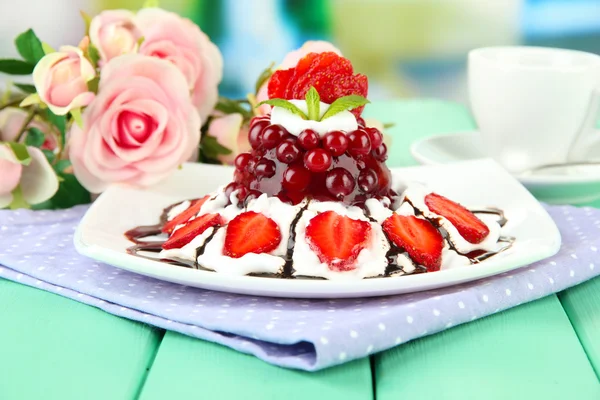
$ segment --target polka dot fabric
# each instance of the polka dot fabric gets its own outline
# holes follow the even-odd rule
[[[62,211],[0,211],[0,277],[59,294],[102,309],[110,313],[222,344],[280,366],[308,370],[316,370],[355,359],[539,298],[577,284],[600,274],[600,209],[562,207],[546,207],[562,231],[563,247],[555,257],[512,272],[476,282],[422,293],[376,298],[328,300],[306,300],[263,298],[215,292],[173,284],[138,275],[87,259],[76,252],[73,245],[73,232],[87,207],[79,207]]]

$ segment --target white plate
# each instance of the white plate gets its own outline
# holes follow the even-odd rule
[[[593,166],[589,165],[556,169],[548,169],[532,174],[522,174],[515,177],[540,200],[551,204],[585,204],[600,199],[600,166]],[[411,155],[420,163],[426,165],[437,165],[485,158],[481,149],[479,131],[470,131],[429,137],[416,142],[411,146]]]
[[[337,281],[224,276],[218,273],[170,265],[129,255],[125,250],[132,244],[122,235],[125,231],[136,226],[156,223],[163,208],[177,201],[206,194],[231,180],[232,168],[197,164],[187,164],[161,185],[145,190],[115,186],[110,188],[95,201],[82,220],[75,235],[75,246],[80,253],[100,261],[137,273],[172,282],[214,290],[237,293],[281,297],[324,298],[360,297],[396,294],[427,290],[474,280],[508,271],[553,255],[559,250],[561,238],[557,227],[541,205],[511,176],[492,160],[480,160],[439,167],[433,166],[392,169],[395,178],[424,182],[433,190],[469,206],[495,206],[504,210],[509,221],[505,226],[503,233],[518,238],[509,250],[488,259],[477,265],[403,277],[377,278],[358,281]]]

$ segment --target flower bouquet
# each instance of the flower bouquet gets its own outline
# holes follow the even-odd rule
[[[196,24],[176,14],[150,4],[136,12],[125,10],[106,10],[93,17],[81,12],[87,27],[78,46],[68,45],[55,49],[41,40],[29,29],[14,40],[21,59],[0,59],[0,72],[18,76],[31,75],[32,84],[8,82],[0,100],[0,208],[64,208],[90,202],[94,194],[100,193],[113,183],[148,187],[169,176],[185,161],[232,164],[236,156],[250,149],[247,132],[250,118],[270,112],[270,105],[257,105],[267,99],[267,86],[274,69],[274,63],[258,77],[255,91],[239,101],[218,96],[218,88],[223,72],[223,61],[219,49]],[[294,67],[303,56],[311,52],[340,51],[328,42],[307,42],[303,47],[288,54],[279,65],[279,70]]]

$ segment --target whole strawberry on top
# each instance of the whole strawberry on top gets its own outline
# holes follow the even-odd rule
[[[306,198],[324,201],[341,201],[350,205],[363,205],[367,199],[389,197],[395,194],[391,189],[391,174],[385,164],[387,149],[381,132],[375,128],[366,128],[360,114],[367,101],[368,82],[364,75],[354,74],[350,61],[332,52],[309,54],[301,60],[295,68],[276,71],[271,78],[268,87],[270,100],[262,102],[273,106],[272,114],[256,118],[250,123],[249,139],[253,151],[238,155],[235,161],[236,170],[233,183],[226,188],[231,192],[237,191],[240,202],[246,202],[265,193],[270,196],[276,196],[285,202],[296,204]]]

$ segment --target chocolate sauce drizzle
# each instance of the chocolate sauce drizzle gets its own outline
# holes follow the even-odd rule
[[[127,253],[142,258],[165,263],[171,265],[214,272],[200,266],[197,262],[176,258],[168,259],[148,256],[140,253],[161,253],[162,245],[167,238],[161,231],[168,218],[169,210],[182,203],[178,202],[167,207],[163,211],[157,224],[136,227],[124,233],[124,236],[135,244],[127,249]],[[386,254],[388,264],[383,276],[388,277],[399,275],[413,275],[427,272],[426,267],[414,263],[405,250],[398,247],[390,241],[390,248]],[[510,248],[516,238],[501,236],[497,241],[507,244],[496,251],[487,251],[479,250],[464,254],[459,252],[455,247],[447,231],[441,226],[439,218],[428,218],[428,220],[438,228],[451,249],[468,258],[472,264],[477,264]],[[307,208],[308,204],[297,213],[291,224],[284,267],[281,274],[272,275],[266,274],[248,274],[250,276],[273,277],[291,279],[295,279],[292,259],[295,246],[295,231],[298,222]],[[471,210],[474,214],[490,214],[498,216],[498,223],[502,228],[507,222],[504,212],[496,207],[483,209]],[[399,255],[406,255],[415,268],[411,271],[406,271],[396,263]],[[212,228],[213,232],[209,235],[202,245],[196,249],[196,259],[203,254],[208,243],[212,240],[219,228]],[[413,207],[415,215],[422,216],[422,212],[412,205],[409,199],[404,199]],[[371,221],[376,222],[371,216],[368,209],[365,209],[365,214]],[[153,236],[157,236],[157,240],[142,240]],[[302,277],[302,279],[322,279],[313,277]]]

